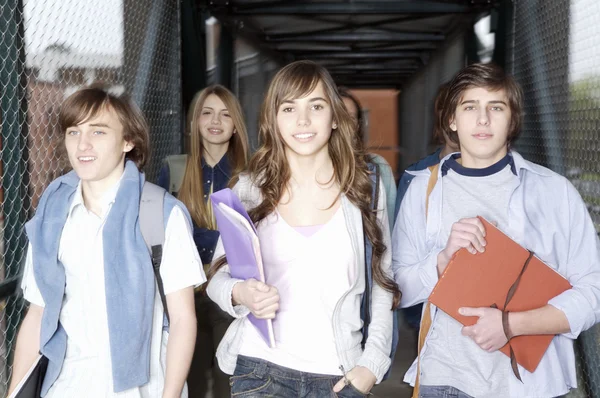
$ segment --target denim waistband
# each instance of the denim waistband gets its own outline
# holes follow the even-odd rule
[[[324,379],[338,378],[342,376],[304,372],[278,365],[260,358],[251,357],[240,355],[237,356],[237,366],[244,368],[251,369],[255,376],[262,378],[268,374],[276,377],[301,381],[306,381]]]

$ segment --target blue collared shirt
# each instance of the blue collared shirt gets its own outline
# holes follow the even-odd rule
[[[547,302],[564,313],[570,325],[570,332],[555,336],[534,374],[519,366],[523,384],[515,378],[508,379],[510,396],[521,397],[555,397],[566,393],[577,386],[573,341],[582,332],[600,321],[600,245],[593,222],[580,195],[571,183],[564,177],[543,167],[525,160],[517,152],[511,151],[519,181],[511,195],[509,206],[509,224],[504,232],[524,247],[534,252],[543,261],[569,280],[573,287]],[[401,305],[405,307],[426,301],[438,280],[437,267],[437,255],[446,245],[440,239],[443,187],[439,182],[429,196],[428,217],[425,216],[425,197],[430,171],[426,170],[412,172],[414,178],[402,203],[393,233],[393,268],[395,279],[403,293]],[[405,376],[405,381],[414,384],[417,369],[415,363]],[[435,323],[436,308],[432,305],[432,327]],[[442,164],[451,156],[442,159]],[[441,166],[438,180],[441,181]],[[427,342],[422,351],[427,350]]]
[[[228,156],[224,155],[216,165],[212,167],[202,158],[202,166],[204,201],[208,201],[209,195],[212,185],[212,192],[216,192],[227,187],[232,173]],[[199,227],[194,223],[193,236],[203,264],[209,264],[212,260],[214,252],[219,236],[219,231],[210,229]],[[160,170],[157,184],[165,189],[169,190],[170,182],[170,174],[168,164],[165,164]],[[175,196],[177,196],[177,192],[170,192]]]

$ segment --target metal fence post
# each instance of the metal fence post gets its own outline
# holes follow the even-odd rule
[[[23,1],[0,0],[0,20],[4,26],[0,35],[0,95],[2,149],[0,153],[2,165],[1,187],[4,195],[2,206],[2,213],[4,217],[3,258],[2,271],[3,283],[19,275],[25,248],[24,224],[27,218],[27,204],[25,200],[27,196],[25,181],[27,172],[26,158],[27,154],[26,147],[27,127],[26,118],[27,114],[25,68],[23,13]],[[6,301],[2,326],[5,330],[4,348],[9,355],[12,351],[12,345],[21,316],[8,316],[7,314],[17,314],[21,311],[16,311],[21,305],[20,299],[12,295]],[[8,371],[2,371],[2,376],[8,378]],[[7,370],[10,359],[4,365]]]

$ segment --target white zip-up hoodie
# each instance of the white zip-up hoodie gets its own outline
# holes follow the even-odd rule
[[[377,377],[377,384],[381,381],[391,364],[390,355],[392,339],[393,319],[392,303],[394,297],[375,283],[373,283],[371,320],[368,338],[363,352],[361,348],[362,332],[347,320],[354,318],[344,314],[355,314],[360,312],[360,300],[355,299],[355,295],[362,295],[365,289],[364,264],[365,260],[362,218],[360,210],[349,201],[346,196],[342,194],[342,206],[356,261],[355,265],[357,278],[349,290],[341,297],[335,308],[333,318],[333,327],[337,352],[340,364],[347,371],[356,366],[365,366]],[[240,349],[244,332],[244,318],[249,312],[247,307],[239,305],[234,307],[232,303],[232,291],[235,284],[241,281],[230,276],[229,267],[225,264],[209,282],[207,289],[208,296],[225,311],[236,318],[228,329],[217,350],[217,359],[220,367],[226,374],[233,374]],[[388,249],[384,252],[381,265],[383,271],[392,279],[391,264],[391,247],[389,226],[387,217],[386,196],[383,190],[383,184],[380,180],[380,189],[377,216],[383,235],[384,243]],[[261,203],[261,192],[251,181],[248,175],[243,174],[233,190],[248,211]],[[220,238],[214,254],[214,262],[225,254]]]

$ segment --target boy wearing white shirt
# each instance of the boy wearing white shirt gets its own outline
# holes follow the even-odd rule
[[[206,280],[191,233],[191,226],[186,207],[169,195],[165,195],[165,237],[160,269],[169,315],[169,329],[163,327],[163,308],[154,277],[151,259],[139,226],[139,210],[141,194],[145,179],[142,171],[149,154],[148,126],[140,111],[130,99],[112,94],[101,88],[85,88],[71,95],[62,106],[59,118],[67,154],[73,171],[50,184],[41,199],[34,217],[25,227],[30,241],[22,287],[30,306],[19,332],[10,391],[14,388],[40,352],[48,358],[48,368],[41,393],[47,397],[83,396],[90,397],[187,397],[185,382],[192,356],[196,333],[193,288]]]

